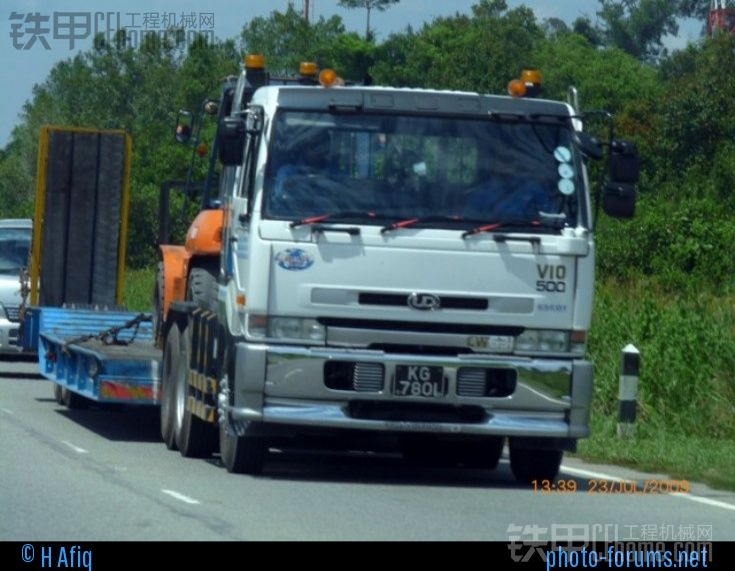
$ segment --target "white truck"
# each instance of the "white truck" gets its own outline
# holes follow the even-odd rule
[[[22,300],[21,291],[21,273],[28,267],[32,228],[32,221],[28,219],[5,219],[0,221],[0,353],[14,353],[21,350],[19,343],[20,309]]]
[[[222,170],[219,208],[224,210],[219,269],[197,274],[197,288],[189,302],[172,304],[165,321],[161,399],[162,431],[185,456],[209,455],[216,448],[218,431],[222,461],[230,472],[258,473],[271,447],[309,437],[331,437],[352,448],[391,442],[410,460],[483,468],[495,468],[507,440],[512,471],[520,482],[555,478],[564,450],[574,450],[577,440],[588,436],[594,369],[586,354],[593,302],[595,257],[593,204],[585,162],[608,155],[610,179],[598,198],[608,215],[633,216],[638,165],[635,147],[618,140],[599,143],[582,131],[582,117],[565,102],[459,92],[335,85],[334,74],[326,73],[323,86],[274,85],[260,69],[243,69],[217,134]]]

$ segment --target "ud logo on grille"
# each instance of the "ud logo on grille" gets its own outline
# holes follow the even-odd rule
[[[440,309],[441,301],[439,297],[433,294],[413,293],[407,298],[408,307],[418,310],[428,311]]]

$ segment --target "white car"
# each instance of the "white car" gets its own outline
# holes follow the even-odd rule
[[[16,352],[20,350],[18,345],[19,323],[19,308],[21,303],[20,280],[21,270],[28,265],[32,228],[32,221],[28,219],[8,219],[0,221],[0,353]]]

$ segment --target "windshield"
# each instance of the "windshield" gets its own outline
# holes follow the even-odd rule
[[[330,223],[343,218],[353,223],[364,213],[361,221],[369,225],[417,217],[439,227],[453,227],[482,222],[536,221],[547,216],[573,226],[577,224],[583,186],[577,153],[573,146],[569,127],[555,122],[532,122],[516,119],[502,120],[363,114],[347,114],[282,111],[275,117],[270,144],[270,160],[266,173],[263,215],[267,218],[294,220],[330,215]]]
[[[30,229],[20,229],[0,228],[0,274],[17,274],[22,267],[26,267],[28,263],[31,235]]]

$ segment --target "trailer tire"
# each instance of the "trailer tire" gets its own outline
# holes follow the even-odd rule
[[[563,455],[563,450],[543,449],[534,449],[516,448],[511,445],[510,452],[510,463],[512,472],[519,483],[526,484],[530,484],[535,480],[547,480],[552,481],[556,479],[559,471]]]
[[[163,362],[161,380],[161,396],[160,415],[161,435],[164,442],[169,450],[176,450],[176,432],[175,419],[176,385],[175,381],[180,363],[180,332],[177,324],[172,324],[166,335],[163,354]]]
[[[63,405],[64,403],[62,396],[62,387],[58,383],[54,383],[53,389],[54,399],[58,405]]]
[[[187,293],[187,300],[196,302],[200,308],[214,312],[217,312],[218,296],[218,280],[219,266],[217,261],[209,260],[201,260],[198,265],[194,266],[190,271],[189,275]]]
[[[90,404],[90,400],[66,388],[61,388],[61,396],[62,402],[69,410],[83,410],[88,408]]]
[[[180,352],[179,363],[184,366],[179,366],[176,377],[176,397],[177,417],[181,419],[181,428],[176,437],[176,442],[181,455],[185,457],[195,457],[199,458],[211,456],[217,445],[217,433],[215,427],[194,415],[187,405],[189,392],[188,377],[189,369],[188,365],[191,360],[191,333],[190,324],[186,325],[181,335],[180,342]],[[183,406],[183,410],[178,409]]]

